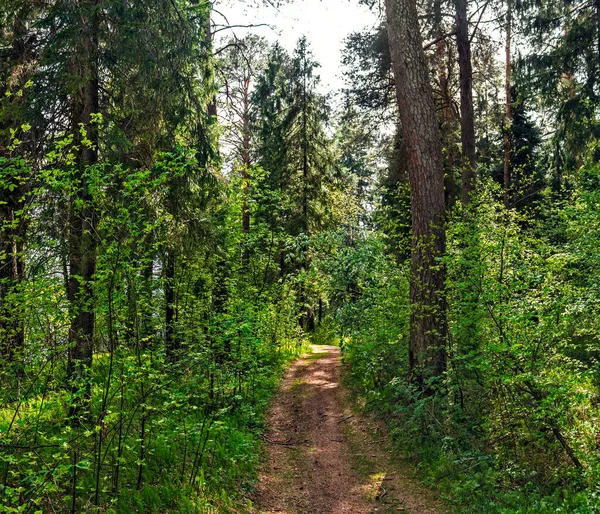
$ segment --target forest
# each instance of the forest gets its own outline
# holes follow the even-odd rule
[[[301,37],[291,49],[255,28],[235,34],[218,0],[0,0],[0,513],[262,513],[255,492],[269,437],[269,407],[291,362],[322,344],[341,349],[341,379],[358,408],[384,421],[395,449],[411,462],[418,481],[442,499],[446,513],[596,513],[600,508],[600,0],[347,0],[372,10],[379,23],[346,36],[340,64],[344,87],[327,92],[310,38]],[[231,0],[234,10],[276,7],[277,0]],[[342,510],[290,509],[289,513],[338,514]]]

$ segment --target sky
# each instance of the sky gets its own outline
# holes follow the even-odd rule
[[[223,38],[232,33],[241,38],[249,31],[263,36],[272,42],[279,41],[281,45],[291,52],[299,38],[305,34],[311,45],[314,57],[321,65],[319,72],[323,91],[334,91],[343,87],[342,72],[340,62],[344,39],[352,32],[374,27],[378,24],[378,14],[359,4],[357,0],[293,0],[277,8],[267,5],[259,0],[252,2],[241,0],[222,0],[214,5],[213,21],[218,27],[225,24],[234,25],[260,24],[265,23],[269,25],[247,29],[237,28],[219,33]]]

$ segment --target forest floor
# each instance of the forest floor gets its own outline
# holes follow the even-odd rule
[[[265,438],[269,457],[263,467],[254,501],[259,513],[302,514],[360,514],[375,513],[441,514],[447,512],[434,492],[421,485],[414,476],[414,467],[391,449],[390,436],[383,423],[360,411],[347,388],[340,381],[341,361],[339,348],[334,346],[312,346],[313,353],[303,356],[290,367],[273,402],[268,420],[268,428]]]

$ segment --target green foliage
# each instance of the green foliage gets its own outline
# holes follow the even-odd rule
[[[397,266],[393,259],[386,255],[385,246],[380,237],[372,235],[358,240],[354,247],[343,248],[327,266],[335,301],[339,306],[336,314],[341,330],[341,344],[344,358],[350,362],[352,376],[370,394],[376,395],[385,394],[385,386],[395,377],[407,372],[407,350],[406,339],[409,310],[408,299],[408,281],[407,270]]]
[[[422,476],[460,504],[465,512],[593,512],[597,510],[598,461],[596,457],[597,379],[598,367],[595,344],[598,332],[595,285],[598,243],[596,239],[597,165],[582,167],[578,192],[572,203],[560,211],[560,217],[537,222],[502,206],[496,186],[486,185],[467,210],[457,207],[448,226],[447,295],[450,333],[448,343],[449,367],[435,396],[424,394],[409,381],[405,339],[410,308],[406,303],[407,277],[393,268],[380,244],[365,254],[365,242],[349,251],[340,269],[351,278],[357,262],[367,277],[377,277],[370,283],[360,281],[361,274],[345,283],[348,296],[340,310],[344,355],[350,364],[351,381],[363,391],[368,404],[386,415],[403,450],[419,457]],[[553,245],[545,236],[550,230],[563,234],[559,245]]]
[[[104,87],[111,92],[111,104],[101,104],[102,113],[92,114],[100,148],[98,162],[86,167],[79,158],[81,149],[94,147],[89,128],[82,125],[78,134],[61,133],[54,141],[37,117],[34,129],[46,146],[41,166],[29,150],[26,125],[12,135],[11,155],[0,154],[1,223],[0,232],[2,270],[13,270],[13,262],[26,263],[27,274],[0,277],[2,348],[0,421],[0,510],[11,512],[49,511],[206,512],[241,506],[255,479],[260,455],[260,441],[267,405],[285,363],[304,350],[304,338],[298,326],[295,283],[270,280],[277,265],[275,250],[254,254],[247,268],[240,265],[239,188],[233,177],[220,176],[210,128],[201,103],[214,92],[210,77],[211,62],[202,48],[207,4],[166,3],[150,6],[109,5],[113,31],[104,35]],[[72,380],[72,318],[81,308],[94,314],[93,360],[77,380]],[[35,82],[72,88],[63,51],[73,43],[66,28],[45,42],[58,53],[50,53]],[[94,240],[93,276],[88,283],[68,271],[75,223],[96,217],[83,236]],[[41,27],[60,19],[62,28],[75,26],[70,13],[55,5],[38,20]],[[69,292],[69,278],[90,287],[90,294],[75,308]],[[268,226],[258,224],[247,245],[258,248],[271,238]],[[53,88],[32,110],[53,101]],[[257,187],[255,210],[267,205]],[[159,41],[160,52],[154,55],[149,48]],[[123,74],[115,73],[114,61],[123,66]]]
[[[597,139],[599,133],[597,103],[598,97],[600,55],[598,44],[600,37],[600,26],[598,22],[598,7],[594,4],[584,4],[576,7],[570,2],[526,2],[521,5],[524,14],[519,18],[531,50],[519,60],[522,86],[535,94],[543,108],[550,114],[555,131],[552,135],[551,168],[557,186],[570,182],[572,172],[584,163],[586,150],[589,144]]]
[[[316,92],[319,79],[315,72],[319,65],[314,61],[306,38],[300,38],[291,57],[280,47],[275,45],[267,59],[267,65],[259,77],[253,100],[258,160],[265,172],[265,179],[272,190],[278,190],[284,195],[281,216],[287,221],[283,229],[295,236],[302,233],[306,235],[331,227],[334,218],[328,209],[329,190],[335,190],[336,185],[333,174],[333,154],[330,141],[325,132],[324,127],[329,115],[329,107],[325,98]]]
[[[5,2],[0,5],[0,375],[0,510],[8,512],[213,512],[242,509],[256,477],[267,406],[285,364],[304,350],[306,342],[341,345],[350,380],[389,421],[404,452],[418,459],[423,476],[466,512],[595,512],[600,509],[598,448],[600,299],[598,122],[598,11],[590,4],[534,2],[521,4],[532,52],[518,65],[511,131],[512,210],[499,203],[502,123],[495,52],[480,24],[473,46],[480,189],[468,207],[454,206],[458,153],[458,123],[450,92],[456,86],[449,38],[429,62],[437,76],[448,194],[447,253],[438,264],[447,270],[448,369],[423,389],[411,379],[408,359],[411,307],[409,299],[410,203],[405,153],[396,120],[387,36],[383,28],[349,37],[343,59],[351,85],[339,123],[332,123],[331,99],[319,92],[318,66],[304,37],[291,54],[252,35],[217,59],[213,57],[209,1],[163,0],[152,2]],[[217,63],[228,102],[225,128],[216,130]],[[555,133],[543,137],[533,121],[549,113]],[[423,20],[429,37],[438,39],[438,28]]]
[[[25,369],[17,385],[12,381],[16,371],[8,365],[2,368],[0,469],[3,477],[1,501],[3,509],[65,509],[73,501],[79,510],[96,505],[113,505],[120,512],[195,512],[236,502],[236,496],[248,491],[258,465],[259,438],[268,401],[284,363],[304,349],[295,320],[294,293],[286,286],[274,285],[262,299],[250,303],[257,291],[242,288],[243,277],[230,281],[226,303],[217,313],[212,307],[210,280],[203,271],[214,264],[214,256],[203,252],[203,241],[214,237],[208,230],[194,243],[189,233],[199,234],[210,205],[201,196],[173,209],[169,204],[170,185],[179,180],[189,181],[197,165],[195,158],[176,153],[158,156],[154,168],[129,170],[117,165],[102,164],[87,168],[85,173],[100,220],[97,228],[100,242],[94,284],[97,332],[93,368],[89,378],[89,412],[73,421],[70,408],[75,398],[66,389],[64,359],[68,345],[68,308],[62,277],[47,272],[61,260],[61,243],[44,238],[28,250],[45,259],[32,263],[32,275],[18,291],[20,308],[25,308],[27,351],[13,356]],[[159,308],[162,278],[157,271],[156,254],[177,240],[182,262],[175,279],[179,305],[176,332],[181,343],[179,360],[167,362],[160,333],[162,323]],[[44,171],[46,194],[67,194],[74,189],[69,168]],[[202,176],[189,188],[206,194],[211,190]]]

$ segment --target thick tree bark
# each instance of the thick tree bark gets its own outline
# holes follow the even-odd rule
[[[78,382],[92,365],[93,345],[95,317],[93,302],[93,278],[96,267],[96,214],[92,206],[87,175],[87,168],[98,163],[98,134],[96,126],[92,120],[92,114],[99,112],[98,52],[99,46],[98,8],[100,0],[79,0],[76,6],[79,10],[81,22],[79,39],[73,55],[73,74],[81,79],[81,85],[72,95],[72,130],[75,136],[74,140],[81,150],[78,159],[79,169],[77,198],[72,202],[69,241],[69,260],[70,264],[67,295],[71,306],[71,324],[69,332],[69,350],[68,375],[76,387]],[[82,128],[85,132],[86,143],[81,132]]]
[[[446,368],[446,319],[444,289],[445,272],[438,260],[445,252],[445,232],[444,221],[445,211],[443,166],[441,144],[429,74],[423,51],[416,6],[413,0],[386,0],[386,10],[390,45],[399,110],[404,138],[408,152],[408,167],[411,192],[412,244],[410,294],[413,307],[410,324],[409,363],[412,375],[417,382],[423,386],[428,378],[441,375]]]
[[[504,205],[509,208],[510,200],[511,176],[511,156],[512,150],[511,146],[512,114],[511,76],[511,43],[512,21],[512,0],[507,0],[506,29],[505,52],[505,93],[506,97],[505,108],[504,147]]]
[[[467,13],[467,0],[456,0],[456,26],[459,70],[460,92],[461,127],[462,165],[462,180],[461,199],[464,205],[468,203],[470,194],[475,185],[475,142],[474,113],[472,93],[472,70],[471,55]]]

